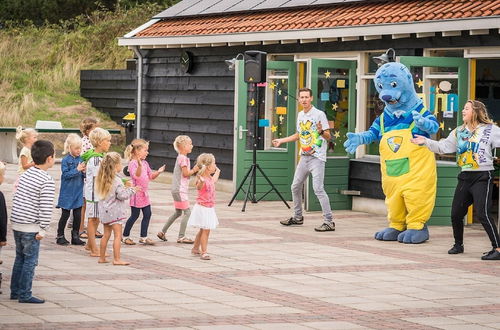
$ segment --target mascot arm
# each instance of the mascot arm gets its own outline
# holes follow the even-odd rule
[[[376,136],[371,130],[363,132],[358,133],[354,133],[348,132],[347,135],[347,139],[344,143],[344,147],[348,153],[349,153],[353,154],[356,150],[359,145],[364,144],[369,144],[377,140]]]
[[[429,134],[433,134],[437,132],[439,128],[439,125],[435,117],[427,111],[422,115],[418,112],[414,110],[412,113],[413,119],[415,123],[415,126],[421,130]]]
[[[456,132],[454,129],[448,136],[447,138],[437,141],[427,138],[426,139],[425,144],[432,152],[440,154],[452,153],[457,151],[457,145]]]

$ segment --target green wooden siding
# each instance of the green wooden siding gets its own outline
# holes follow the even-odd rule
[[[428,222],[429,225],[451,225],[451,208],[453,197],[457,183],[457,176],[460,171],[458,166],[450,164],[451,165],[438,165],[437,170],[438,177],[437,184],[437,191],[435,205],[433,212],[429,221]]]

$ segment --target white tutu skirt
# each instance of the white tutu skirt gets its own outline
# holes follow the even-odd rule
[[[215,212],[215,208],[211,207],[205,207],[196,203],[193,208],[190,216],[188,221],[188,225],[194,227],[205,229],[214,229],[218,226],[219,222],[217,216]]]

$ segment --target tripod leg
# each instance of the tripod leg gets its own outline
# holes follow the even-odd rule
[[[255,166],[257,165],[253,164],[250,169],[251,170],[251,174],[249,183],[246,195],[243,206],[242,211],[243,212],[245,211],[246,205],[249,198],[251,185],[252,185],[252,180],[255,180],[255,172],[256,174]],[[253,199],[255,199],[255,196],[253,196]]]
[[[231,205],[235,199],[237,195],[243,186],[246,180],[250,174],[252,170],[253,166],[253,164],[248,170],[240,184],[236,191],[233,195],[228,205],[228,206],[232,206]]]
[[[289,209],[290,209],[290,207],[284,198],[271,181],[263,171],[258,164],[254,165],[257,167],[260,172],[264,177],[275,192],[277,193],[280,198]]]

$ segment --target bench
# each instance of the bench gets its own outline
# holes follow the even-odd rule
[[[16,127],[0,127],[0,161],[11,163],[18,163],[18,157],[17,150],[18,142],[16,138]],[[81,134],[80,129],[76,128],[64,128],[60,129],[54,128],[35,128],[40,133],[74,133]],[[121,134],[120,129],[106,129],[112,134]]]

